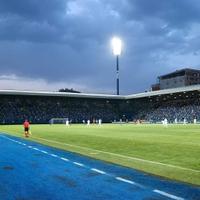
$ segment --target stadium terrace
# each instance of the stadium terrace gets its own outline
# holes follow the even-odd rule
[[[184,119],[191,123],[195,119],[200,122],[200,105],[199,101],[200,95],[200,85],[195,85],[186,87],[161,90],[141,93],[123,96],[123,95],[96,94],[76,93],[52,92],[30,91],[6,90],[0,90],[0,124],[21,124],[25,119],[29,119],[33,123],[49,123],[49,120],[53,118],[68,118],[73,123],[82,123],[89,119],[93,122],[99,119],[107,123],[120,121],[127,122],[140,120],[141,121],[157,123],[162,121],[165,117],[171,123],[177,120],[177,122],[183,122]]]

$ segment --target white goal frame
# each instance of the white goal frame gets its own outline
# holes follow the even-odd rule
[[[66,121],[69,121],[69,118],[53,118],[49,120],[49,124],[51,125],[56,124],[66,124]]]

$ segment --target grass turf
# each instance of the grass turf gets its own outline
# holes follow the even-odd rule
[[[133,168],[138,169],[153,174],[171,179],[198,185],[200,185],[200,125],[170,125],[166,128],[161,125],[137,125],[129,124],[121,125],[103,124],[102,126],[92,125],[90,127],[82,125],[72,125],[68,127],[64,125],[32,125],[31,128],[32,135],[29,139],[51,146],[58,148],[75,152],[95,158]],[[19,137],[23,137],[23,127],[18,125],[12,125],[8,126],[4,125],[0,127],[0,131],[8,133]]]

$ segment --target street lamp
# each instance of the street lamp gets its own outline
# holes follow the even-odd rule
[[[117,91],[117,95],[119,95],[119,57],[121,54],[122,47],[122,43],[121,39],[117,37],[113,37],[111,42],[113,50],[113,53],[116,57],[116,75],[117,73],[116,84],[117,84],[116,87]]]

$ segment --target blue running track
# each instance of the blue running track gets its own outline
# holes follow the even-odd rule
[[[10,136],[4,134],[0,134],[0,200],[133,200],[181,200],[185,199],[192,200],[200,200],[200,188],[189,185],[161,179],[135,170],[96,160],[73,153],[68,152],[45,146],[37,143]]]

